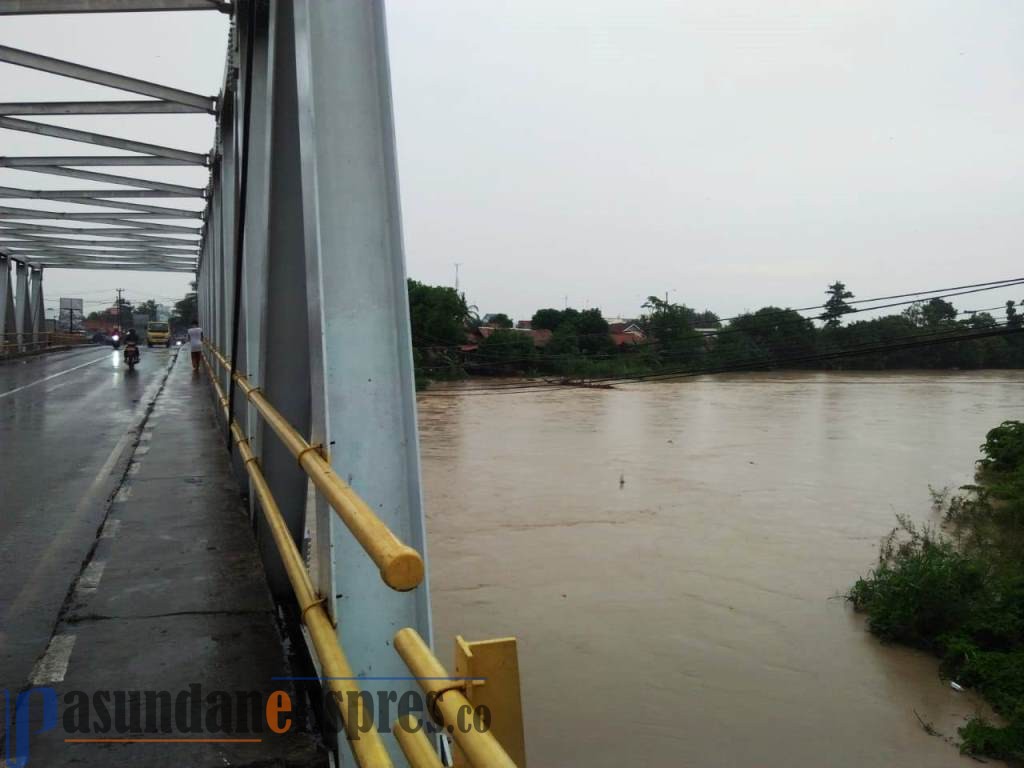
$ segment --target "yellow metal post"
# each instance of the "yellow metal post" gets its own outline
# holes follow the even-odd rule
[[[466,697],[473,708],[484,707],[490,716],[489,730],[519,768],[526,768],[526,758],[517,646],[516,638],[506,638],[468,642],[458,635],[455,640],[454,675],[468,681]],[[458,768],[470,765],[456,744],[454,765]]]
[[[394,647],[417,680],[427,696],[431,716],[445,728],[465,754],[470,764],[476,768],[516,768],[515,764],[498,741],[490,731],[476,728],[472,718],[473,709],[461,689],[461,682],[451,678],[421,637],[413,628],[408,627],[398,631],[394,638]]]

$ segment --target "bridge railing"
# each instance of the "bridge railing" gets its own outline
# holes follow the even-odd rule
[[[20,334],[16,332],[0,333],[0,358],[16,356],[22,354],[38,352],[51,348],[73,346],[90,343],[87,338],[79,334],[69,334],[57,332],[42,332],[34,335],[32,331],[25,331]]]
[[[425,570],[422,558],[416,550],[402,542],[379,518],[362,498],[334,472],[323,454],[323,446],[313,446],[287,422],[258,388],[252,385],[244,375],[236,371],[233,377],[237,386],[296,459],[298,463],[379,569],[383,581],[392,589],[403,591],[415,589],[423,580]],[[227,371],[231,371],[229,362],[209,341],[206,346],[215,361]]]
[[[459,676],[451,676],[415,629],[406,627],[397,632],[391,643],[424,692],[430,717],[455,740],[456,764],[479,768],[517,768],[509,752],[516,754],[519,766],[525,766],[525,757],[515,639],[468,644],[456,638],[464,662],[473,657],[473,650],[485,647],[500,649],[484,676],[465,663]],[[238,422],[230,417],[229,403],[210,360],[229,372],[230,366],[223,354],[207,341],[203,360],[220,407],[282,561],[330,694],[340,714],[354,756],[359,766],[392,766],[392,761],[376,730],[363,731],[359,725],[366,722],[366,703],[321,597],[317,594],[302,559],[248,440]],[[380,569],[383,580],[395,590],[413,589],[423,578],[422,559],[387,528],[351,487],[335,474],[322,455],[291,426],[248,379],[237,370],[233,376],[236,384],[290,451]],[[406,759],[413,768],[434,768],[442,764],[421,723],[405,715],[392,723],[392,730]],[[487,688],[486,705],[481,704],[473,689]]]

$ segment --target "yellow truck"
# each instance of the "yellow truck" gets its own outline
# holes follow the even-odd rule
[[[148,323],[146,332],[147,336],[147,345],[150,347],[159,344],[169,348],[171,344],[171,336],[168,322],[160,322],[154,321]]]

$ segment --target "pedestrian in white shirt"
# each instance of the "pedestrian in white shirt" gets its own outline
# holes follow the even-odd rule
[[[203,332],[196,319],[193,319],[187,333],[189,338],[190,345],[192,366],[194,371],[198,371],[200,366],[202,351]]]

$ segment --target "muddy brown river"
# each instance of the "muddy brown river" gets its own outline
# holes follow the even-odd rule
[[[420,396],[419,406],[436,640],[442,659],[450,659],[451,637],[518,636],[529,759],[533,768],[569,766],[970,766],[954,745],[957,727],[980,706],[972,694],[956,692],[938,677],[935,659],[907,649],[881,646],[840,596],[871,565],[898,512],[922,521],[933,519],[928,488],[967,483],[985,431],[1004,419],[1024,418],[1024,375],[1014,372],[891,374],[801,373],[733,375],[674,383],[631,384],[614,390],[561,390],[509,395]],[[915,712],[951,741],[925,733]]]

